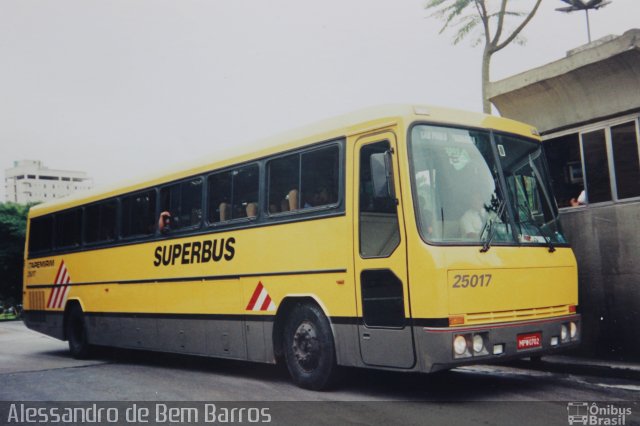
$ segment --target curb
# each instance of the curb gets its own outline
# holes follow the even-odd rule
[[[618,378],[634,380],[640,380],[640,364],[627,363],[614,361],[597,360],[591,359],[563,356],[550,356],[544,357],[540,360],[520,360],[514,361],[512,365],[519,368],[560,373],[565,373],[610,378]]]

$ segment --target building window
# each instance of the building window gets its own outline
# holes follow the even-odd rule
[[[611,127],[611,137],[614,168],[615,166],[616,186],[618,199],[622,199],[640,196],[640,167],[637,136],[635,123],[634,121]]]
[[[554,185],[554,190],[557,201],[559,207],[568,207],[571,205],[570,200],[577,197],[584,188],[584,184],[580,148],[580,141],[578,133],[572,134],[552,139],[545,142],[545,151],[549,166],[551,178]]]
[[[607,153],[605,131],[603,129],[592,132],[582,134],[583,157],[586,174],[586,186],[588,189],[588,203],[594,203],[603,202],[612,200],[609,169],[609,165],[607,159]]]
[[[637,120],[623,122],[619,124],[603,125],[601,129],[580,132],[549,139],[544,142],[546,154],[559,207],[572,206],[570,199],[576,199],[584,188],[587,203],[596,203],[623,200],[640,196],[640,148],[638,138]]]

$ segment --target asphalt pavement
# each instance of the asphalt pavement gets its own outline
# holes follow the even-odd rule
[[[581,410],[585,404],[605,411],[604,418],[619,409],[631,410],[623,425],[640,425],[640,364],[608,362],[563,356],[545,357],[539,362],[523,360],[503,365],[476,365],[430,375],[355,369],[348,369],[340,386],[329,392],[316,392],[300,389],[291,383],[284,367],[271,365],[142,351],[106,349],[90,360],[75,360],[68,355],[67,343],[27,330],[21,322],[1,322],[0,327],[0,424],[26,424],[9,420],[9,410],[42,405],[62,408],[69,404],[99,404],[121,410],[118,424],[134,424],[124,418],[127,410],[147,408],[156,415],[151,423],[160,424],[170,423],[167,409],[176,408],[175,415],[186,414],[179,408],[199,410],[198,424],[205,422],[206,404],[215,404],[219,414],[230,408],[267,409],[272,424],[381,424],[566,425],[572,410]],[[265,417],[253,418],[265,422]],[[253,411],[256,416],[265,412]]]

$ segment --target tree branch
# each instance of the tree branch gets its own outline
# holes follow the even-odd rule
[[[496,33],[492,41],[491,42],[492,47],[496,45],[499,41],[502,34],[503,27],[506,8],[507,0],[502,0],[499,13],[498,16],[498,20]]]
[[[483,0],[474,0],[475,5],[482,22],[484,28],[485,42],[486,46],[490,44],[490,39],[489,18],[487,12],[486,6]]]
[[[513,41],[522,30],[534,16],[542,0],[537,0],[534,7],[525,20],[521,23],[519,27],[515,29],[511,35],[503,42],[494,46],[491,53],[494,53],[502,49],[508,45],[512,41]]]

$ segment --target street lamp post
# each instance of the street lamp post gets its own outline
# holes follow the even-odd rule
[[[592,9],[596,10],[601,8],[611,3],[612,0],[560,0],[568,4],[571,6],[567,7],[558,8],[555,10],[568,13],[580,10],[584,10],[586,15],[588,42],[591,43],[590,25],[589,18],[589,10]]]

